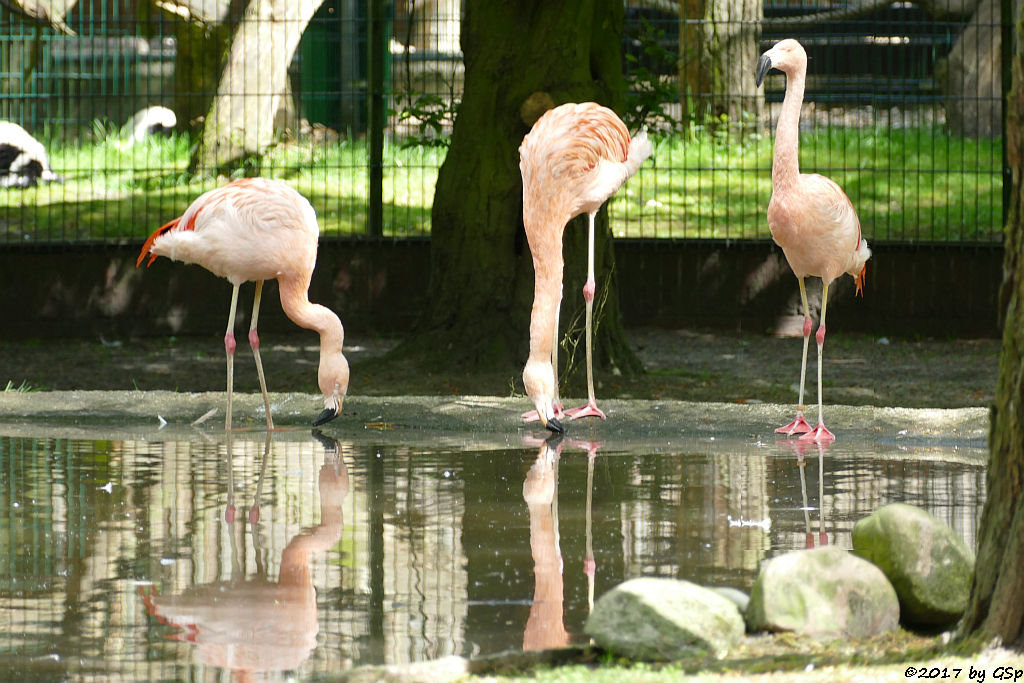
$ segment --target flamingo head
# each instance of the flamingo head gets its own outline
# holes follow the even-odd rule
[[[794,39],[785,39],[780,41],[760,56],[755,72],[755,78],[758,88],[762,83],[765,76],[773,67],[789,75],[802,69],[806,69],[807,55],[802,45]]]
[[[539,417],[543,425],[549,430],[555,433],[564,433],[564,428],[560,422],[555,416],[554,402],[555,392],[555,379],[553,370],[550,362],[528,360],[523,372],[524,385],[527,393],[536,408]]]
[[[319,426],[335,418],[340,414],[349,383],[349,366],[347,360],[339,349],[337,352],[323,355],[318,374],[318,381],[320,389],[324,396],[324,409],[314,421],[313,426]]]

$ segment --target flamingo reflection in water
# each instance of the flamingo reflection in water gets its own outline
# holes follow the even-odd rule
[[[563,620],[563,562],[559,541],[557,506],[557,478],[562,440],[556,435],[543,442],[523,484],[523,496],[529,510],[530,522],[530,545],[534,562],[535,590],[524,634],[523,649],[527,651],[565,647],[570,639]]]
[[[523,494],[530,516],[530,545],[534,563],[535,585],[533,600],[524,633],[523,647],[525,651],[566,647],[569,643],[569,635],[564,625],[564,585],[563,572],[564,564],[560,546],[558,511],[558,466],[563,445],[561,435],[554,434],[540,444],[536,459],[527,474],[523,486]],[[586,555],[584,559],[584,572],[588,580],[588,606],[593,610],[594,583],[596,564],[593,551],[591,516],[593,469],[600,442],[569,440],[568,445],[587,450],[588,468],[586,507]]]
[[[827,533],[824,526],[824,488],[823,484],[824,460],[824,452],[828,449],[832,442],[812,442],[808,440],[787,440],[776,442],[787,447],[797,455],[797,465],[799,469],[805,530],[805,548],[810,549],[816,547],[815,534],[811,531],[810,508],[808,500],[806,477],[806,454],[814,445],[818,455],[818,497],[819,505],[817,545],[822,547],[829,544]]]
[[[148,613],[160,622],[180,629],[171,639],[192,643],[201,662],[231,671],[244,680],[259,672],[294,670],[306,660],[316,646],[319,627],[316,593],[311,577],[310,562],[312,554],[325,552],[337,543],[343,532],[343,502],[349,490],[348,472],[336,441],[313,432],[325,449],[325,459],[318,475],[320,502],[320,524],[299,532],[282,551],[279,576],[275,583],[267,577],[258,546],[256,555],[258,568],[256,576],[247,577],[239,565],[231,501],[226,514],[232,542],[232,578],[189,588],[179,594],[163,596],[142,592]],[[259,537],[257,526],[259,498],[272,436],[268,431],[255,502],[248,517],[254,545]],[[228,431],[228,459],[231,455],[231,439]],[[241,536],[245,533],[243,520]]]

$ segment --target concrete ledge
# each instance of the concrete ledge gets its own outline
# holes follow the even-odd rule
[[[223,434],[224,393],[74,391],[0,394],[0,433],[7,435],[38,435],[43,429],[47,436],[165,440],[188,440]],[[485,396],[349,396],[340,417],[321,428],[322,433],[343,441],[372,439],[378,442],[480,450],[536,445],[548,434],[538,423],[523,424],[519,415],[529,407],[526,399]],[[603,453],[642,447],[653,453],[731,449],[745,450],[784,442],[796,448],[796,439],[777,438],[772,429],[792,418],[792,406],[772,404],[697,403],[684,401],[606,400],[600,403],[609,419],[568,422],[567,444],[601,443]],[[974,462],[986,456],[989,412],[984,408],[926,409],[826,406],[826,423],[838,435],[834,447],[846,450],[882,446],[891,451],[895,445],[959,448],[962,456]],[[308,438],[312,421],[322,406],[322,397],[307,394],[283,393],[271,395],[277,438]],[[244,430],[249,438],[264,433],[262,398],[257,394],[238,394],[234,406],[235,426]],[[219,412],[196,428],[191,423],[214,407]],[[801,444],[808,453],[816,456],[815,444]],[[919,451],[913,457],[928,457]]]

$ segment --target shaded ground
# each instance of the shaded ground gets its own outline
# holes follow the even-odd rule
[[[631,329],[627,336],[648,372],[629,378],[598,371],[598,397],[740,402],[792,402],[796,400],[801,344],[799,338],[780,339],[758,334],[692,330]],[[998,370],[999,339],[933,340],[880,339],[835,331],[826,342],[824,376],[826,402],[835,404],[945,408],[989,405],[992,399]],[[50,390],[85,389],[223,391],[225,382],[223,341],[218,334],[207,337],[172,338],[0,341],[0,384]],[[391,339],[349,336],[345,351],[353,367],[350,395],[469,394],[506,396],[522,393],[521,367],[497,369],[491,372],[439,373],[426,368],[383,360],[381,356],[395,344]],[[263,335],[263,358],[270,390],[316,393],[317,339],[312,333],[299,331],[289,335]],[[249,351],[242,341],[236,358],[235,389],[250,392],[259,390]],[[579,366],[562,394],[571,397],[585,397],[585,374]],[[815,348],[812,341],[808,365],[808,403],[815,401]]]

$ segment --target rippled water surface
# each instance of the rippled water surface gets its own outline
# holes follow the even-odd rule
[[[336,439],[308,432],[219,434],[179,433],[165,439],[0,437],[0,609],[0,670],[54,680],[97,674],[137,680],[219,678],[231,671],[297,672],[302,679],[366,664],[412,662],[455,653],[468,656],[583,642],[582,627],[593,599],[627,577],[664,576],[749,589],[761,560],[783,552],[827,543],[849,548],[852,524],[883,503],[900,501],[922,506],[954,527],[973,548],[984,497],[984,458],[976,449],[894,446],[870,451],[839,442],[821,451],[790,442],[726,443],[710,439],[675,451],[671,445],[614,450],[576,441],[436,448],[422,435],[408,442],[369,430],[355,438]]]

